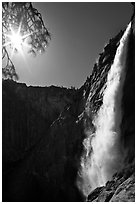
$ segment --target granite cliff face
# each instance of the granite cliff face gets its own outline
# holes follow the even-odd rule
[[[92,144],[90,148],[85,150],[85,145],[90,144],[87,139],[91,132],[95,133],[97,128],[94,124],[94,117],[98,112],[103,103],[104,92],[106,89],[107,77],[115,58],[117,50],[120,44],[120,40],[126,31],[122,31],[106,45],[97,62],[91,71],[91,75],[87,79],[83,86],[79,90],[61,88],[52,86],[44,88],[38,87],[28,87],[24,84],[20,84],[12,81],[3,81],[3,102],[2,106],[3,110],[3,192],[3,201],[87,201],[105,202],[106,201],[134,201],[135,197],[134,180],[134,176],[135,140],[134,136],[135,124],[135,88],[134,43],[134,31],[132,22],[127,44],[126,51],[125,75],[122,91],[122,96],[120,109],[122,113],[120,128],[120,144],[125,153],[123,161],[123,166],[112,175],[111,179],[102,186],[97,186],[97,188],[89,190],[87,195],[84,194],[83,188],[84,182],[87,183],[81,172],[82,160],[84,165],[90,164],[88,157],[92,158]],[[102,138],[105,137],[102,133]]]
[[[10,80],[4,80],[3,83],[2,101],[3,103],[3,152],[4,159],[11,161],[16,161],[25,153],[23,152],[28,150],[40,140],[44,133],[48,131],[48,129],[52,123],[57,119],[62,111],[68,106],[73,103],[73,95],[75,94],[75,90],[57,87],[53,86],[49,87],[28,87],[24,84],[20,84]]]

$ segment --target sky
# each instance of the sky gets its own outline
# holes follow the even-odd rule
[[[32,57],[31,55],[24,53],[24,57],[20,56],[20,54],[14,54],[13,59],[12,59],[17,71],[19,77],[19,81],[28,84],[26,85],[41,86],[48,86],[53,85],[69,87],[73,86],[77,88],[81,87],[87,78],[91,73],[93,66],[103,49],[104,45],[122,29],[128,24],[132,15],[132,7],[130,3],[123,3],[117,2],[113,3],[103,2],[100,3],[96,2],[95,3],[91,2],[47,2],[36,2],[32,4],[42,15],[45,25],[51,33],[51,40],[47,48],[45,53],[41,55],[39,53],[36,57]]]

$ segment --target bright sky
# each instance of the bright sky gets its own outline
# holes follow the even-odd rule
[[[46,51],[43,55],[38,54],[35,58],[26,53],[24,58],[18,54],[14,55],[13,60],[20,79],[19,82],[23,82],[29,85],[34,85],[45,86],[54,85],[63,86],[67,87],[74,86],[78,88],[84,83],[86,79],[91,73],[92,68],[100,52],[102,52],[104,45],[122,29],[127,25],[130,20],[132,13],[132,7],[130,3],[102,3],[97,3],[90,2],[86,3],[78,2],[76,3],[72,2],[66,3],[52,2],[50,3],[46,2],[38,3],[33,3],[33,6],[38,9],[42,16],[44,21],[52,36],[49,46]]]

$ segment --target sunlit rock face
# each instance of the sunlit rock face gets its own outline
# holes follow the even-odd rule
[[[92,143],[90,136],[92,131],[94,139],[97,127],[95,118],[103,104],[103,99],[106,88],[107,88],[108,74],[114,61],[120,41],[126,30],[119,32],[117,36],[111,39],[100,55],[89,76],[83,86],[77,90],[69,90],[57,87],[42,88],[30,87],[10,81],[3,81],[3,163],[3,201],[83,201],[94,201],[99,202],[112,201],[116,202],[134,201],[134,173],[135,143],[134,133],[135,127],[135,103],[135,92],[134,45],[134,30],[132,24],[126,47],[123,51],[127,53],[124,56],[124,69],[123,73],[124,77],[120,92],[118,99],[114,102],[119,106],[116,113],[120,113],[120,119],[111,122],[118,122],[118,127],[120,138],[115,144],[113,149],[105,152],[104,157],[111,155],[116,159],[111,170],[113,175],[110,175],[109,179],[94,186],[93,188],[89,187],[85,195],[85,188],[89,183],[92,187],[92,180],[86,176],[86,170],[90,169],[92,157]],[[122,167],[117,168],[117,158],[115,148],[123,151]],[[106,137],[102,134],[103,145],[107,144],[104,141]]]
[[[108,181],[105,186],[99,187],[92,191],[88,197],[87,200],[91,202],[128,202],[135,202],[135,172],[134,163],[127,165],[120,171],[114,174],[111,180],[112,181]]]

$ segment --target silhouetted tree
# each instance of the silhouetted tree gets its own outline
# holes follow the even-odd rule
[[[9,52],[7,48],[10,45],[7,43],[8,39],[7,36],[13,31],[11,30],[16,30],[20,29],[20,35],[25,37],[21,39],[24,41],[28,38],[29,38],[29,48],[28,52],[34,54],[35,56],[38,51],[43,52],[44,52],[47,45],[51,37],[50,34],[45,26],[41,15],[38,11],[38,10],[33,7],[32,3],[28,2],[3,2],[2,5],[2,60],[5,62],[3,68],[2,66],[2,71],[3,77],[9,78],[13,78],[18,79],[17,73],[13,63],[10,57]]]

